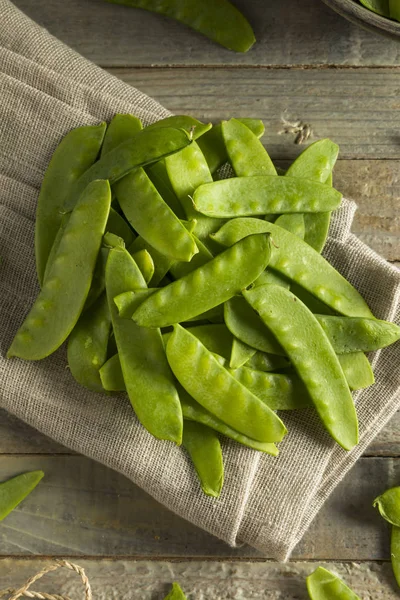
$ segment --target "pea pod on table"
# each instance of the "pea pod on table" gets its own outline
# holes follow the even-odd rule
[[[34,489],[39,483],[44,476],[43,471],[33,471],[15,477],[4,482],[0,483],[0,522],[25,499]]]
[[[331,572],[319,566],[311,575],[307,577],[307,589],[311,600],[360,600],[360,598],[349,588],[344,584],[344,582]]]
[[[183,591],[178,583],[174,582],[171,590],[168,594],[164,599],[165,600],[187,600],[187,599]]]
[[[18,331],[7,353],[8,358],[15,356],[29,360],[39,360],[53,353],[66,339],[74,327],[82,311],[89,292],[96,263],[107,221],[111,202],[111,194],[108,182],[99,180],[91,183],[83,192],[74,209],[66,226],[51,268],[42,289],[24,322]]]
[[[221,445],[217,433],[212,429],[204,425],[194,421],[184,420],[182,444],[189,454],[194,466],[204,493],[209,496],[216,497],[220,495],[223,486],[224,472],[223,459]]]
[[[332,437],[346,450],[353,448],[358,442],[358,421],[352,397],[338,359],[326,336],[314,315],[290,292],[279,286],[265,285],[244,292],[245,298],[258,313],[265,324],[270,329],[289,357],[298,374],[306,386],[315,407],[324,425]],[[307,331],[307,336],[302,335],[302,331]]]

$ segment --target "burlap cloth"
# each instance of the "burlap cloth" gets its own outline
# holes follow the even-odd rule
[[[169,443],[157,441],[139,425],[126,397],[108,397],[88,392],[76,384],[67,369],[64,348],[45,361],[31,363],[5,359],[6,350],[38,291],[34,261],[34,220],[37,197],[44,171],[57,144],[71,128],[110,119],[117,112],[135,113],[146,124],[170,114],[156,102],[93,65],[57,40],[25,16],[7,0],[0,0],[0,383],[0,405],[27,423],[64,445],[121,472],[170,509],[232,545],[245,542],[259,549],[267,556],[282,560],[288,557],[324,501],[378,432],[392,416],[400,404],[399,343],[373,356],[376,383],[372,388],[355,395],[360,423],[361,438],[358,448],[347,454],[332,442],[311,409],[283,415],[290,434],[280,446],[280,457],[271,458],[228,441],[224,442],[225,486],[219,500],[206,498],[202,493],[185,452]],[[345,200],[334,216],[324,256],[362,292],[377,318],[399,321],[400,273],[351,234],[350,229],[356,206]]]

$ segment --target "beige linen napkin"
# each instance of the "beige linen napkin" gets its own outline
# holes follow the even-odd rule
[[[207,498],[202,493],[185,452],[169,443],[157,441],[140,426],[126,397],[111,397],[94,394],[79,387],[67,371],[64,348],[44,361],[30,363],[5,359],[7,348],[38,291],[34,261],[34,221],[36,201],[43,174],[53,151],[62,138],[71,128],[110,119],[117,111],[137,114],[146,124],[170,114],[163,107],[143,94],[106,73],[68,48],[26,17],[7,0],[0,0],[0,256],[0,406],[64,445],[121,472],[173,511],[229,543],[246,542],[261,550],[266,556],[281,559],[287,558],[326,498],[400,404],[400,344],[375,354],[373,359],[377,383],[374,387],[355,395],[361,430],[360,445],[348,454],[332,442],[311,409],[283,415],[290,433],[280,447],[280,457],[272,458],[224,440],[226,477],[223,493],[218,500]],[[349,233],[356,205],[346,200],[334,216],[324,256],[361,291],[377,317],[399,322],[400,273]]]

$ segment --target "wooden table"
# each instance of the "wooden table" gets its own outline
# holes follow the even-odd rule
[[[289,120],[299,119],[311,125],[315,137],[330,137],[340,144],[341,154],[335,173],[335,186],[360,205],[352,230],[390,262],[400,261],[399,171],[400,149],[400,76],[399,72],[400,44],[362,31],[333,13],[318,0],[267,2],[260,0],[240,0],[236,2],[253,23],[258,42],[248,55],[236,55],[169,20],[141,11],[108,4],[98,0],[14,0],[18,6],[68,44],[120,78],[156,98],[175,113],[188,113],[201,119],[215,121],[232,116],[262,117],[266,125],[265,143],[273,158],[288,162],[302,149],[294,143],[294,136],[282,134],[282,114]],[[33,495],[0,525],[0,589],[19,584],[54,556],[71,557],[88,571],[97,599],[159,599],[173,579],[179,580],[192,598],[295,600],[306,598],[304,579],[317,562],[330,565],[364,598],[389,599],[397,594],[389,563],[388,530],[371,506],[373,498],[387,488],[400,483],[400,418],[395,417],[333,494],[286,565],[270,562],[249,547],[231,548],[167,511],[125,478],[58,445],[0,411],[0,479],[25,470],[43,468],[48,476]],[[82,598],[79,581],[64,570],[40,588]]]

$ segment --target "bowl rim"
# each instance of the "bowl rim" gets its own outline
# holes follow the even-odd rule
[[[400,36],[400,22],[385,16],[378,14],[364,6],[357,0],[323,0],[323,2],[338,12],[344,11],[344,16],[349,14],[354,17],[368,24],[384,30],[391,30]]]

